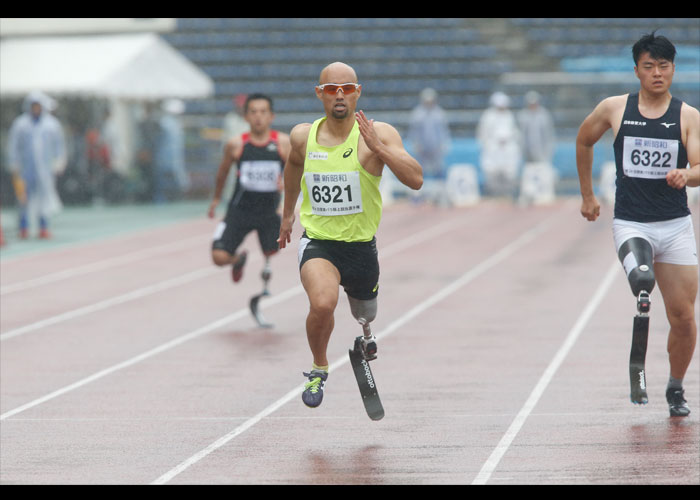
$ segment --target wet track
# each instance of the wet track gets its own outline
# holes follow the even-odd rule
[[[697,352],[684,383],[692,414],[686,418],[669,418],[664,394],[668,373],[666,341],[668,327],[659,290],[653,292],[647,367],[650,403],[642,408],[629,403],[627,369],[635,302],[614,252],[609,206],[595,224],[579,216],[577,199],[563,199],[548,207],[518,207],[498,200],[456,210],[400,203],[386,208],[378,236],[381,272],[378,316],[372,327],[379,340],[379,358],[371,363],[387,416],[373,423],[365,413],[346,353],[361,330],[352,318],[342,293],[328,355],[332,363],[323,406],[312,411],[299,398],[311,360],[304,329],[308,303],[299,282],[296,249],[301,230],[296,227],[293,244],[272,259],[271,296],[260,303],[273,329],[258,329],[247,308],[249,298],[261,291],[262,260],[254,234],[243,245],[251,251],[242,283],[232,285],[229,270],[215,268],[209,261],[210,237],[217,222],[201,216],[24,254],[5,254],[0,262],[1,279],[0,356],[0,483],[9,484],[700,484],[700,373]]]

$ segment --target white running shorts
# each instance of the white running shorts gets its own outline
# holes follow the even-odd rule
[[[617,253],[625,241],[633,237],[641,237],[649,242],[653,250],[654,262],[684,265],[697,265],[698,261],[696,240],[691,215],[665,221],[643,223],[617,219],[613,219],[613,234]]]

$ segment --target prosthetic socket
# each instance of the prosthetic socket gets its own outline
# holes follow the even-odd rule
[[[348,296],[351,312],[354,317],[362,327],[363,331],[363,336],[356,339],[356,345],[360,342],[366,360],[375,359],[377,350],[376,340],[371,331],[370,324],[376,317],[377,311],[377,299],[365,300],[361,300]]]
[[[642,238],[631,238],[624,243],[620,248],[618,255],[625,269],[632,292],[637,298],[637,302],[638,316],[644,316],[648,315],[650,308],[650,295],[655,285],[655,278],[653,268],[653,252],[650,243]]]

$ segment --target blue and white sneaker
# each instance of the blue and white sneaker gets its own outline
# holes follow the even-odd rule
[[[315,408],[319,406],[323,399],[323,389],[328,376],[327,372],[320,370],[313,370],[309,373],[304,372],[303,375],[309,379],[309,382],[305,384],[305,389],[302,394],[302,399],[305,405],[311,408]]]

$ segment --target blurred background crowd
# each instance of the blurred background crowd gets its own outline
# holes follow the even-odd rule
[[[678,50],[672,94],[693,106],[700,107],[700,18],[407,18],[385,19],[341,18],[266,18],[18,19],[0,19],[0,145],[0,207],[15,207],[19,195],[12,174],[22,169],[49,170],[54,177],[56,198],[64,205],[154,203],[211,197],[223,142],[247,128],[240,111],[246,95],[258,91],[274,98],[275,128],[288,133],[296,123],[313,121],[323,113],[313,91],[322,67],[336,60],[353,65],[364,90],[359,106],[372,118],[394,124],[404,139],[407,147],[423,164],[427,182],[420,196],[436,203],[468,197],[469,192],[450,194],[449,189],[469,181],[478,196],[524,196],[527,175],[549,185],[550,196],[577,192],[574,140],[579,124],[602,98],[638,89],[630,47],[642,35],[655,30],[675,43]],[[59,123],[54,139],[45,129],[41,139],[27,140],[19,117],[29,117],[38,104],[40,113]],[[612,160],[611,136],[597,148],[594,175],[603,178],[604,165]],[[41,179],[36,174],[25,189],[37,189]],[[385,191],[388,196],[402,196],[390,186]]]

